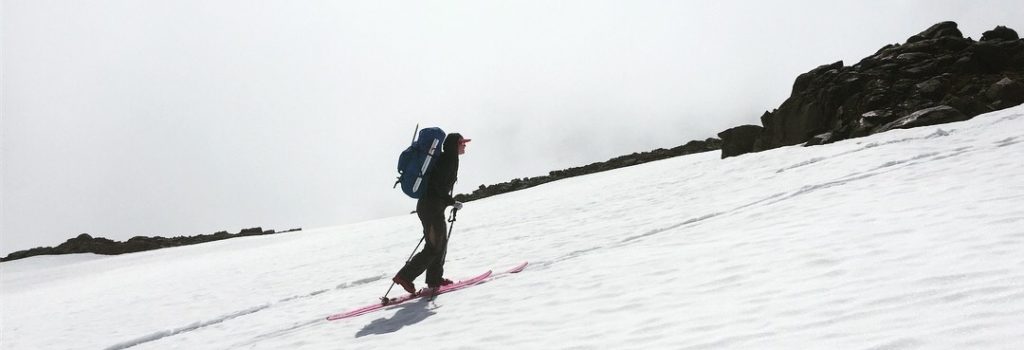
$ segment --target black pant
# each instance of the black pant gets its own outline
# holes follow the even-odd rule
[[[414,256],[397,274],[410,283],[426,270],[426,284],[431,287],[439,286],[443,278],[443,272],[444,256],[447,244],[447,227],[444,215],[445,205],[439,200],[421,198],[417,204],[417,213],[423,226],[423,233],[426,243],[425,248]]]

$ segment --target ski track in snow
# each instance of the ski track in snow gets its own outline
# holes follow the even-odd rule
[[[268,304],[237,312],[232,314],[219,317],[209,321],[199,322],[186,326],[171,330],[153,333],[139,338],[116,344],[106,348],[109,350],[117,350],[124,349],[145,343],[172,336],[223,322],[235,318],[262,310],[270,306]]]
[[[287,235],[245,238],[99,259],[77,257],[66,264],[50,258],[3,263],[3,349],[69,348],[141,349],[186,348],[381,348],[430,343],[456,348],[666,348],[681,349],[838,347],[856,349],[1013,348],[1024,342],[1019,326],[1024,319],[1024,185],[1020,183],[1024,105],[959,123],[902,130],[817,147],[792,147],[722,160],[714,153],[686,156],[552,183],[467,204],[452,239],[447,275],[501,268],[523,259],[532,261],[526,271],[513,277],[500,274],[480,285],[437,298],[407,303],[351,319],[328,322],[323,317],[370,303],[383,292],[420,230],[412,215]]]
[[[239,317],[254,313],[282,303],[286,303],[295,300],[313,297],[329,291],[328,289],[322,289],[303,295],[297,295],[282,299],[274,303],[270,303],[235,312],[217,317],[207,321],[199,322],[169,330],[156,332],[134,339],[109,346],[106,350],[120,350],[136,346],[145,343],[154,341],[217,324]],[[333,289],[338,290],[370,283],[384,279],[386,276],[381,276],[371,277],[341,284]],[[315,323],[320,320],[318,319],[280,332],[276,332],[272,334],[283,334],[289,331]]]

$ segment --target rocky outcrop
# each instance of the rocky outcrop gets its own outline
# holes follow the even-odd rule
[[[722,158],[734,156],[752,152],[755,147],[755,142],[758,136],[763,132],[764,128],[756,125],[743,125],[734,127],[721,132],[718,135],[722,142],[721,154]]]
[[[457,201],[466,202],[532,187],[557,180],[600,172],[679,156],[716,150],[720,149],[721,141],[713,138],[709,138],[703,141],[691,141],[683,145],[669,149],[658,149],[651,151],[631,154],[614,158],[607,161],[594,163],[584,166],[549,172],[549,175],[530,178],[514,179],[508,182],[488,186],[483,184],[476,190],[469,194],[461,194],[454,196]]]
[[[231,234],[225,231],[221,231],[213,234],[190,236],[180,236],[167,238],[159,236],[154,237],[136,236],[124,242],[115,241],[101,237],[93,237],[88,234],[84,233],[55,247],[39,247],[12,253],[0,260],[1,261],[10,261],[40,255],[51,255],[85,253],[92,253],[104,255],[114,255],[202,243],[232,238],[241,237],[263,235],[278,233],[273,230],[264,230],[258,227],[241,230],[238,234]],[[296,228],[282,232],[290,232],[301,231],[301,228]]]
[[[1013,30],[1004,26],[998,26],[994,29],[989,31],[984,32],[980,40],[982,41],[997,40],[1016,40],[1020,39],[1017,33]]]
[[[888,45],[852,66],[846,66],[840,61],[820,66],[796,77],[790,97],[776,109],[761,116],[762,130],[755,134],[750,126],[743,126],[742,132],[731,129],[722,132],[723,157],[799,144],[812,145],[824,144],[890,130],[963,120],[985,113],[1024,103],[1024,43],[1013,29],[1000,26],[983,34],[980,41],[964,38],[954,22],[941,22],[912,37],[903,44]]]

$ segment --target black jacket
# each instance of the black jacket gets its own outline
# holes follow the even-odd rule
[[[455,133],[447,135],[442,147],[442,152],[435,167],[431,172],[428,181],[428,185],[423,195],[420,200],[439,200],[446,206],[454,205],[455,201],[452,195],[453,188],[457,178],[459,163],[458,149],[459,145],[458,143],[462,138],[461,134]]]

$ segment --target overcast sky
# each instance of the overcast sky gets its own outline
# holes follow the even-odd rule
[[[839,59],[850,65],[887,44],[901,42],[939,21],[955,20],[964,34],[976,39],[999,24],[1024,31],[1024,8],[1019,1],[851,1],[840,4],[820,1],[486,1],[145,1],[2,0],[2,224],[0,254],[38,246],[53,246],[82,232],[122,240],[138,235],[193,235],[258,226],[268,229],[313,228],[409,213],[416,203],[393,188],[398,153],[408,145],[415,125],[440,127],[474,139],[463,157],[456,192],[469,193],[477,187],[660,147],[673,147],[742,124],[759,124],[758,117],[787,98],[796,75]]]

